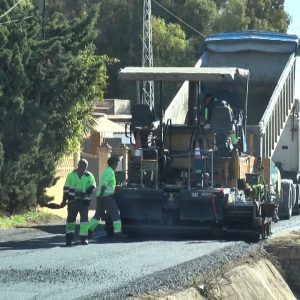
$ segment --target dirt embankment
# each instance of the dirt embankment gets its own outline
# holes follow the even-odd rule
[[[223,273],[222,271],[214,277],[210,277],[205,280],[201,280],[186,290],[164,296],[155,296],[151,297],[147,296],[141,296],[134,299],[180,300],[187,299],[191,300],[206,299],[228,299],[232,300],[257,299],[270,299],[279,300],[296,299],[285,280],[283,276],[273,264],[267,258],[261,258],[257,261],[253,261],[236,267]]]
[[[196,279],[189,288],[182,291],[167,295],[158,295],[149,297],[149,295],[136,297],[133,299],[181,300],[186,299],[196,300],[201,299],[228,299],[232,300],[257,299],[268,299],[281,300],[297,299],[288,284],[289,280],[288,275],[284,266],[280,264],[280,260],[272,254],[274,252],[269,253],[262,248],[256,256],[252,256],[245,261],[236,265],[231,263],[221,267],[218,271],[211,274],[206,274],[201,278]],[[288,236],[280,237],[270,241],[265,248],[270,248],[275,249],[284,245],[287,252],[296,247],[300,247],[300,231],[298,232],[293,232]],[[300,268],[300,260],[298,263]]]

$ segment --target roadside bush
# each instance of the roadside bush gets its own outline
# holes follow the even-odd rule
[[[23,1],[0,20],[4,23],[0,27],[0,211],[10,215],[28,210],[36,206],[37,202],[46,202],[52,200],[45,195],[45,189],[53,184],[56,164],[63,155],[78,149],[84,133],[92,121],[91,113],[96,101],[102,100],[107,81],[106,70],[107,66],[111,61],[105,56],[96,56],[93,44],[96,35],[95,30],[99,14],[99,6],[95,5],[93,10],[87,16],[69,21],[61,14],[56,13],[48,17],[45,29],[45,37],[42,36],[41,21],[36,7],[32,6],[31,1]],[[0,2],[0,11],[6,11],[15,4],[13,0],[5,0]],[[34,17],[24,19],[26,15]]]

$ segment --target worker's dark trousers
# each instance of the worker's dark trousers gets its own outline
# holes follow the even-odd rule
[[[76,218],[79,212],[80,216],[80,226],[79,235],[81,240],[83,240],[87,238],[88,234],[88,205],[87,205],[81,201],[77,201],[79,202],[75,202],[68,205],[68,213],[66,227],[66,233],[67,237],[74,237],[75,232]]]
[[[95,214],[91,220],[90,221],[89,226],[89,230],[94,231],[97,226],[100,219],[104,221],[105,221],[106,214],[110,216],[114,224],[114,226],[120,227],[121,229],[120,213],[117,205],[115,199],[111,196],[105,196],[103,197],[97,197],[97,205]],[[115,225],[118,224],[120,225]],[[119,228],[117,229],[120,230]]]

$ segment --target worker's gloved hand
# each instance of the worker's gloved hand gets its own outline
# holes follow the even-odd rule
[[[68,201],[64,199],[61,203],[60,206],[62,208],[66,206],[67,202]]]
[[[206,130],[210,129],[210,124],[208,123],[204,125],[204,129],[206,129]]]
[[[88,187],[86,191],[86,195],[90,196],[95,190],[96,189],[95,186],[92,186]]]

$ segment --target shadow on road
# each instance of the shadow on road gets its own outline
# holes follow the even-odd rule
[[[61,223],[59,224],[49,224],[33,226],[31,228],[41,231],[51,234],[64,234],[65,232],[65,223]]]
[[[59,223],[61,224],[51,224],[39,225],[27,228],[12,229],[0,231],[0,250],[26,250],[43,249],[55,247],[65,247],[65,224]],[[149,241],[167,241],[174,242],[178,241],[190,244],[205,244],[213,241],[218,242],[225,241],[222,239],[213,239],[208,235],[191,235],[187,234],[183,235],[169,234],[137,234],[128,236],[124,234],[117,235],[111,238],[106,236],[106,234],[103,229],[103,226],[99,225],[94,239],[89,242],[92,244],[123,243],[141,243]],[[75,240],[78,239],[79,226],[77,223],[76,230]],[[227,243],[238,239],[226,239]]]
[[[174,234],[170,235],[164,234],[133,234],[135,235],[118,234],[112,237],[108,237],[103,231],[102,235],[94,238],[91,243],[103,244],[110,243],[141,243],[150,241],[154,241],[184,242],[189,244],[196,243],[202,244],[209,243],[215,240],[206,235],[201,236],[189,235],[178,235]]]
[[[162,233],[164,232],[156,233],[146,233],[136,232],[133,234],[122,234],[109,238],[103,230],[100,236],[96,237],[92,242],[101,244],[108,243],[135,243],[151,241],[155,241],[184,242],[188,244],[204,244],[214,242],[218,243],[227,242],[243,242],[249,244],[257,244],[258,241],[254,240],[251,236],[247,236],[235,234],[225,234],[219,237],[212,237],[212,235],[207,233],[198,234],[192,233],[184,233],[186,234],[178,233]]]
[[[64,245],[65,240],[64,236],[56,235],[54,236],[40,238],[26,239],[27,240],[14,241],[0,242],[0,250],[25,250],[42,249],[55,247]]]
[[[65,235],[64,237],[65,229],[65,224],[46,224],[44,225],[38,225],[30,227],[22,228],[17,228],[5,230],[0,230],[0,250],[27,250],[49,248],[60,246],[64,245],[65,241]]]
[[[49,224],[39,225],[28,227],[9,229],[0,231],[0,251],[6,250],[25,250],[44,249],[56,247],[65,247],[65,224],[61,223],[59,224]],[[79,224],[76,224],[75,240],[75,246],[81,243],[77,242],[79,233]],[[99,224],[97,232],[103,235],[103,227]]]

